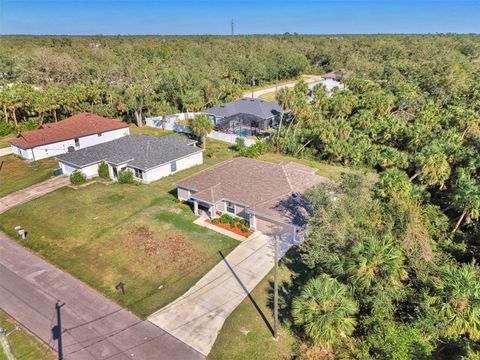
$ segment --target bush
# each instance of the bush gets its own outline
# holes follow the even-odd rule
[[[87,179],[86,175],[82,172],[78,170],[75,170],[70,176],[70,180],[71,184],[75,185],[79,185],[84,184],[87,180]]]
[[[133,172],[130,172],[132,171],[125,169],[123,169],[119,171],[118,176],[118,182],[121,184],[131,184],[135,183],[134,177],[133,176]]]
[[[14,125],[3,122],[0,122],[0,136],[5,136],[11,134],[15,132],[15,127]]]
[[[104,179],[110,180],[110,176],[108,166],[109,165],[102,161],[99,166],[98,171],[99,176]]]
[[[237,150],[241,150],[245,148],[245,139],[242,137],[237,137],[235,141]]]
[[[259,141],[253,145],[249,147],[244,147],[244,148],[240,150],[239,155],[240,156],[252,158],[256,158],[261,155],[270,151],[271,147],[269,143],[265,141]]]
[[[243,227],[244,226],[246,225],[246,221],[244,219],[240,219],[239,221],[239,225],[240,223]]]
[[[239,229],[243,232],[241,233],[248,233],[249,229],[245,227],[241,227],[243,228]]]

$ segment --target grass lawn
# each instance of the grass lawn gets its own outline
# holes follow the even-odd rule
[[[259,98],[264,100],[267,101],[275,101],[276,93],[277,92],[273,91],[259,96]]]
[[[175,182],[200,170],[234,156],[227,144],[208,139],[207,152],[216,154],[213,158],[205,155],[205,165],[189,169],[151,184],[142,186],[114,184],[108,185],[97,183],[79,189],[63,188],[8,211],[0,216],[0,228],[13,236],[15,226],[21,224],[29,233],[27,239],[20,242],[54,264],[95,288],[142,317],[150,314],[182,294],[217,263],[221,260],[219,249],[225,255],[238,245],[237,241],[192,223],[195,217],[187,206],[178,204],[173,190]],[[124,296],[113,287],[121,281],[126,284]]]
[[[0,136],[0,148],[2,148],[9,147],[10,145],[9,141],[13,140],[15,138],[15,134],[11,134],[4,136]]]
[[[148,126],[145,125],[141,127],[137,127],[135,124],[131,124],[129,128],[131,134],[142,134],[149,135],[157,137],[166,136],[164,135],[174,134],[174,132],[169,130],[163,130],[159,128]]]
[[[53,169],[57,167],[58,165],[57,161],[52,158],[31,162],[24,161],[20,158],[13,155],[9,155],[0,157],[0,197],[4,196],[8,194],[27,187],[34,184],[49,179],[53,174]]]
[[[45,345],[38,341],[35,337],[19,326],[19,329],[10,335],[8,339],[12,352],[17,359],[28,360],[40,360],[55,359],[56,357]],[[8,316],[7,314],[0,310],[0,326],[8,331],[14,329],[15,325],[15,321]],[[0,360],[5,360],[8,359],[0,347]]]
[[[208,357],[209,360],[220,360],[224,359],[235,360],[269,360],[288,359],[292,358],[293,352],[297,339],[291,328],[291,318],[289,313],[285,313],[285,302],[291,300],[291,294],[297,290],[290,290],[295,283],[293,279],[297,276],[303,276],[299,267],[299,262],[295,260],[296,254],[292,249],[280,263],[279,270],[279,315],[280,323],[279,332],[280,336],[277,341],[273,340],[272,332],[273,324],[273,270],[261,281],[251,293],[251,298],[246,298],[227,319]]]

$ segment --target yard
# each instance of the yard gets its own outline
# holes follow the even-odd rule
[[[179,204],[173,192],[174,182],[201,169],[232,157],[234,153],[224,143],[208,141],[204,165],[184,171],[149,185],[140,186],[115,184],[109,185],[95,183],[79,189],[64,188],[0,215],[0,228],[12,236],[14,227],[20,224],[28,230],[28,237],[22,243],[51,262],[143,317],[162,307],[183,293],[221,259],[219,251],[226,255],[237,245],[237,241],[191,223],[196,219],[188,206]],[[125,295],[115,289],[115,285],[120,281],[126,284]],[[208,153],[216,155],[209,158]]]
[[[9,142],[15,138],[15,135],[13,134],[9,134],[11,135],[0,136],[0,148],[5,148],[10,146],[10,144]]]
[[[0,198],[8,194],[27,187],[39,182],[46,180],[53,175],[53,170],[58,166],[57,162],[53,158],[41,160],[33,162],[27,162],[13,155],[0,157]]]
[[[18,359],[27,360],[39,360],[56,359],[54,355],[45,345],[41,343],[24,329],[20,326],[19,329],[11,334],[8,338],[9,343],[14,356]],[[0,326],[8,331],[14,330],[15,325],[15,321],[8,316],[7,314],[0,310]],[[8,359],[7,358],[0,346],[0,360]]]
[[[209,360],[219,360],[223,359],[238,360],[267,360],[288,359],[292,358],[293,352],[297,339],[291,327],[292,320],[290,314],[283,312],[285,301],[290,301],[291,297],[298,289],[291,288],[295,285],[294,279],[298,276],[304,276],[299,266],[299,262],[295,260],[298,255],[292,250],[281,260],[279,268],[279,315],[280,323],[278,340],[273,340],[273,271],[268,274],[256,287],[251,293],[251,298],[247,297],[226,320],[208,357]]]

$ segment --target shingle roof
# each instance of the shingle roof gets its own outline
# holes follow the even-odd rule
[[[14,145],[25,149],[81,137],[124,128],[128,128],[128,124],[122,122],[117,120],[105,118],[88,112],[84,112],[55,123],[41,125],[40,129],[22,132],[10,143]]]
[[[204,110],[205,113],[220,117],[227,117],[239,114],[244,114],[253,115],[262,119],[268,119],[282,112],[282,109],[277,102],[269,102],[261,99],[251,98],[241,98],[243,99],[223,104],[222,105]]]
[[[57,156],[57,159],[61,161],[77,167],[83,167],[103,161],[116,165],[128,163],[129,166],[143,170],[147,170],[183,157],[203,151],[194,145],[195,141],[173,135],[168,135],[160,138],[144,135],[130,135],[118,139]]]
[[[248,158],[238,157],[207,169],[178,182],[177,186],[186,188],[196,191],[192,198],[209,203],[215,203],[222,200],[228,200],[248,207],[251,212],[255,212],[279,219],[286,222],[299,224],[302,222],[295,218],[298,212],[289,210],[287,205],[301,193],[312,186],[331,181],[326,178],[316,175],[316,169],[294,163],[276,164]]]

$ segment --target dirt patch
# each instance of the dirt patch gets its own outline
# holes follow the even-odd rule
[[[190,241],[182,234],[172,230],[159,234],[144,226],[131,229],[126,236],[122,239],[121,243],[129,252],[135,254],[137,261],[143,264],[151,263],[153,261],[156,271],[165,270],[165,267],[170,267],[176,270],[184,270],[198,265],[202,262],[202,258],[194,248]]]

